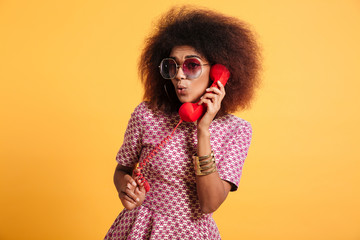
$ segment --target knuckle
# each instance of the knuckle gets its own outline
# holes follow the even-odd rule
[[[126,189],[125,194],[129,196],[133,195],[132,194],[132,192],[128,189]]]

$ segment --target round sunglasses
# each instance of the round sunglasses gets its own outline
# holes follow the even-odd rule
[[[182,65],[178,65],[176,61],[172,58],[164,58],[161,62],[159,68],[160,68],[160,72],[163,78],[166,79],[172,79],[176,77],[179,68],[182,67],[182,70],[188,80],[199,78],[198,77],[201,75],[202,71],[202,66],[209,65],[211,64],[201,64],[200,60],[197,58],[188,58],[184,61]]]

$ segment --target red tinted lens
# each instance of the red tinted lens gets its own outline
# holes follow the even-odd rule
[[[199,60],[195,58],[190,58],[192,59],[187,59],[184,61],[182,69],[184,73],[188,79],[194,79],[199,77],[202,71],[202,67],[201,64]]]

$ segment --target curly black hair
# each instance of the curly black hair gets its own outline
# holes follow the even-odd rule
[[[158,66],[163,58],[169,57],[173,47],[186,45],[192,47],[212,64],[219,63],[225,65],[229,70],[232,75],[225,86],[226,95],[223,100],[218,116],[234,112],[240,109],[244,109],[248,107],[254,94],[254,91],[259,84],[259,75],[261,54],[255,36],[247,24],[234,17],[226,16],[222,14],[211,10],[189,6],[184,6],[180,7],[173,7],[160,18],[154,30],[145,41],[145,46],[140,57],[139,64],[139,74],[145,89],[143,99],[149,102],[151,108],[155,110],[160,110],[169,113],[177,111],[181,103],[177,98],[172,85],[169,80],[164,80],[160,74]]]

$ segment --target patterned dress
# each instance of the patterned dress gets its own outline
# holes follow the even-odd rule
[[[142,205],[132,210],[123,210],[117,218],[106,235],[105,239],[200,239],[220,239],[220,234],[211,214],[203,214],[200,209],[200,205],[197,195],[195,175],[191,156],[196,153],[197,145],[197,132],[195,123],[182,122],[176,130],[172,139],[147,163],[142,172],[149,183],[151,187]],[[217,168],[221,179],[228,181],[232,186],[231,191],[237,190],[245,158],[246,158],[251,139],[252,132],[251,125],[247,122],[233,115],[228,114],[212,121],[210,128],[211,138],[211,147],[215,155]],[[123,143],[116,158],[119,164],[130,167],[143,160],[153,148],[172,132],[180,119],[179,114],[166,115],[162,112],[150,110],[146,102],[142,102],[136,108],[132,114],[128,124]]]

